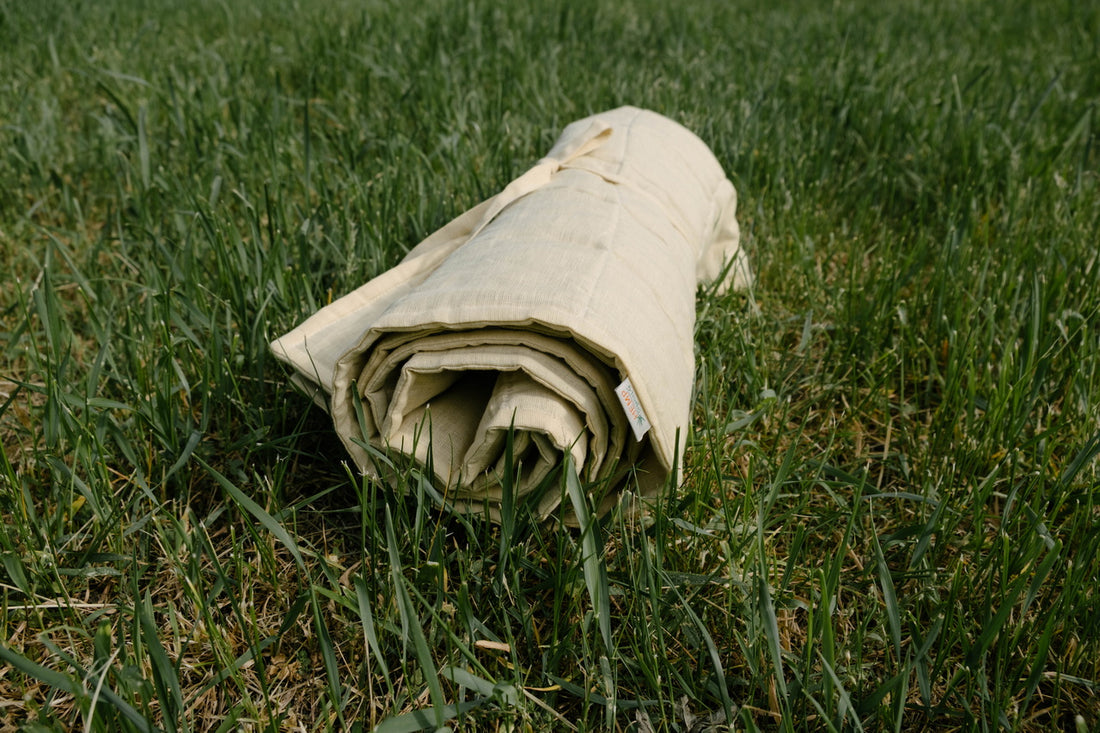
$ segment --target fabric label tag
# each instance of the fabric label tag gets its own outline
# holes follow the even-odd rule
[[[641,406],[630,379],[626,378],[616,389],[616,394],[628,418],[637,441],[641,441],[651,426]]]

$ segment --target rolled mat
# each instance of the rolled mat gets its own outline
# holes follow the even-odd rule
[[[599,513],[613,507],[628,484],[630,493],[650,498],[679,480],[694,372],[693,340],[696,286],[722,278],[715,290],[747,286],[753,277],[739,242],[735,191],[707,146],[684,127],[656,113],[625,106],[569,124],[547,156],[497,194],[455,219],[412,249],[402,262],[321,310],[272,344],[274,354],[293,368],[293,381],[330,412],[339,435],[361,472],[376,477],[390,473],[391,457],[406,457],[429,469],[450,506],[498,519],[503,486],[510,486],[516,501],[528,501],[541,518],[553,514],[562,500],[561,483],[548,479],[567,457],[583,482],[600,487]],[[571,506],[564,506],[561,519],[575,524]]]

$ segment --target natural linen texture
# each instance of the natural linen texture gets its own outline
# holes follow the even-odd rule
[[[458,217],[415,247],[400,264],[323,309],[271,345],[274,353],[294,369],[294,381],[331,412],[337,431],[360,470],[374,477],[388,473],[389,456],[403,455],[434,471],[437,486],[454,508],[498,517],[508,433],[512,430],[516,500],[530,500],[540,516],[549,516],[561,502],[560,482],[545,480],[567,455],[583,481],[602,486],[601,513],[613,506],[625,484],[644,497],[655,496],[672,473],[678,482],[694,372],[693,341],[696,286],[723,277],[718,290],[748,285],[752,275],[739,244],[735,191],[707,146],[684,127],[655,113],[626,106],[569,124],[547,156],[496,195]],[[572,511],[563,507],[563,519],[573,522]]]

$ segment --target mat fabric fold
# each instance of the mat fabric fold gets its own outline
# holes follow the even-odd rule
[[[323,309],[272,344],[274,354],[294,369],[293,380],[331,413],[337,431],[360,470],[375,476],[387,473],[388,456],[406,456],[430,468],[449,502],[458,510],[498,515],[509,430],[516,467],[510,485],[544,517],[556,511],[562,495],[559,483],[546,480],[567,454],[583,480],[611,490],[601,496],[600,512],[613,506],[623,484],[648,497],[679,478],[694,372],[693,339],[696,286],[722,278],[717,290],[748,285],[752,275],[739,243],[735,191],[707,146],[683,126],[652,112],[626,106],[569,124],[547,156],[493,197],[461,215],[415,247],[400,264]],[[562,506],[563,519],[572,521],[571,509]]]

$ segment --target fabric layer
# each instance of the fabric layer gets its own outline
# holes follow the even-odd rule
[[[694,371],[693,340],[696,285],[723,278],[718,290],[749,285],[752,276],[739,242],[735,191],[707,146],[684,127],[655,113],[626,106],[569,124],[549,154],[498,194],[452,221],[414,248],[400,264],[323,309],[271,345],[275,355],[293,368],[295,381],[331,412],[336,429],[355,462],[367,474],[379,476],[386,468],[372,453],[406,456],[429,468],[455,509],[498,515],[508,433],[519,464],[515,492],[530,497],[544,517],[558,508],[560,489],[544,481],[567,454],[584,480],[617,487],[632,473],[642,496],[655,496],[671,475],[678,481]],[[615,390],[628,378],[651,429],[637,441]],[[614,491],[605,497],[601,510],[617,501]]]

